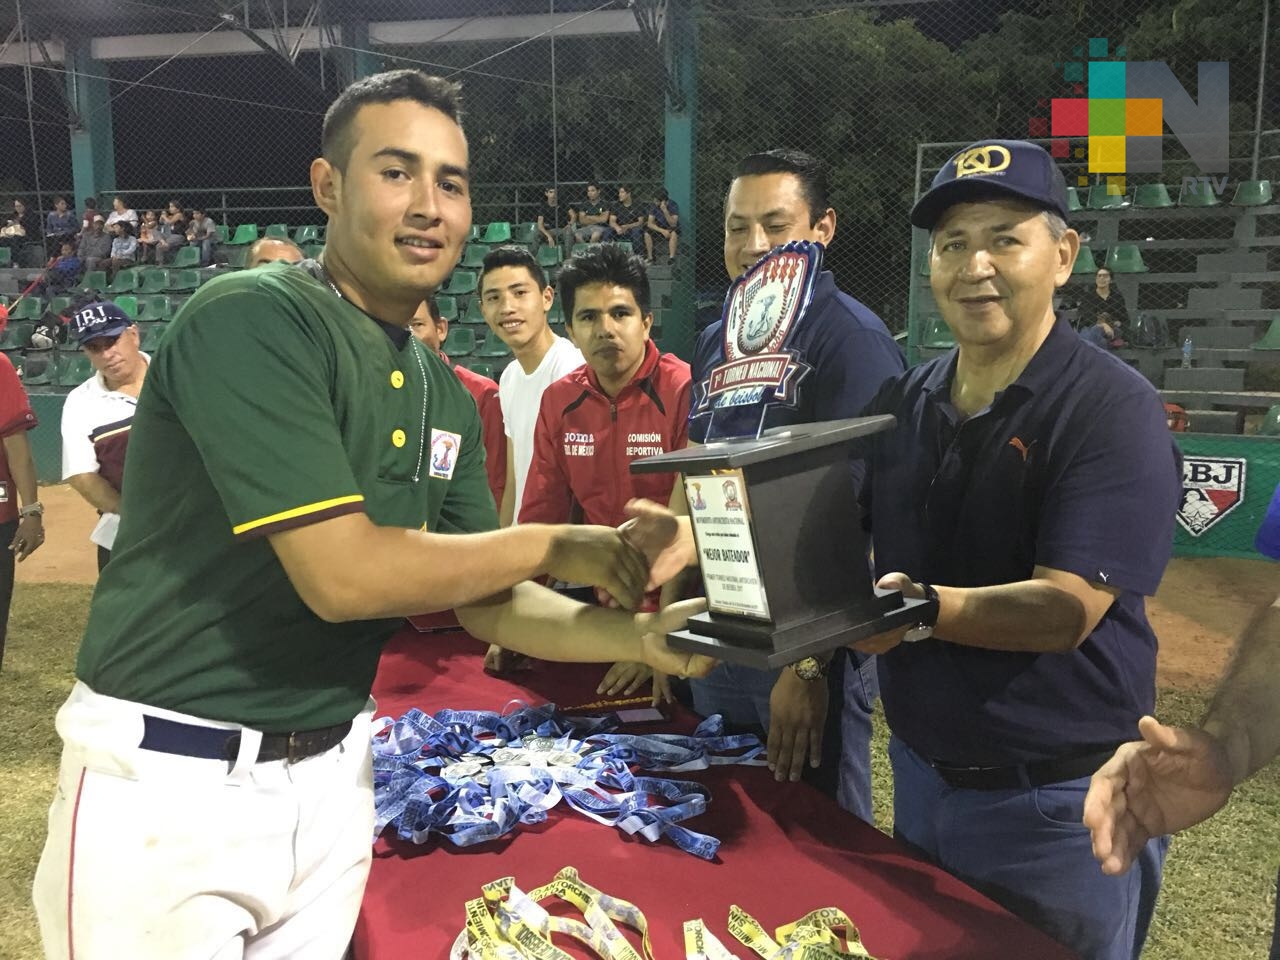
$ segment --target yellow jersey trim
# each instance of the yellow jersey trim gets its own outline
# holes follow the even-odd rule
[[[355,494],[326,500],[297,507],[258,519],[237,525],[233,527],[233,534],[237,536],[260,527],[292,519],[346,504],[364,501],[363,495]]]

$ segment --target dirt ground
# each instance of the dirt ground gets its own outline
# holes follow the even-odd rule
[[[1160,641],[1158,679],[1161,686],[1204,690],[1212,687],[1221,673],[1239,633],[1257,605],[1274,600],[1280,589],[1280,565],[1261,560],[1180,558],[1171,562],[1156,597],[1148,603],[1148,612]],[[41,497],[46,506],[47,543],[18,567],[16,582],[68,582],[91,583],[96,579],[96,548],[87,540],[97,518],[95,512],[66,485],[42,487]]]

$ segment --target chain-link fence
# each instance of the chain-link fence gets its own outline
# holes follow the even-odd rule
[[[1079,62],[1090,39],[1109,38],[1111,57],[1164,61],[1194,98],[1200,60],[1229,61],[1232,157],[1251,157],[1254,126],[1280,127],[1280,70],[1264,68],[1264,18],[1269,0],[1076,0],[879,0],[839,3],[828,0],[605,0],[449,4],[432,0],[220,0],[86,4],[76,0],[22,0],[0,26],[6,41],[0,57],[0,195],[29,197],[43,216],[54,194],[70,195],[90,156],[102,204],[119,189],[135,208],[158,207],[171,198],[205,205],[219,223],[319,223],[305,184],[325,107],[352,76],[392,66],[414,66],[463,81],[475,173],[475,220],[535,221],[548,185],[558,186],[561,207],[583,203],[587,181],[598,181],[609,203],[626,184],[646,211],[660,185],[673,182],[663,136],[676,8],[695,35],[697,95],[689,106],[695,135],[693,204],[684,217],[697,227],[697,244],[680,258],[710,314],[727,284],[721,252],[722,201],[732,166],[745,154],[780,145],[803,149],[828,162],[839,230],[827,259],[841,286],[879,312],[895,331],[907,327],[913,293],[912,242],[906,215],[918,189],[954,145],[987,136],[1026,137],[1064,86],[1064,63]],[[1260,176],[1276,176],[1277,139],[1264,141]]]

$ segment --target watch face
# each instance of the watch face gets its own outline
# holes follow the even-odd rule
[[[933,635],[933,627],[925,624],[917,624],[906,631],[902,641],[909,643],[931,638]]]
[[[816,658],[808,657],[794,663],[793,668],[798,677],[803,680],[809,681],[818,679],[823,676],[822,664]]]

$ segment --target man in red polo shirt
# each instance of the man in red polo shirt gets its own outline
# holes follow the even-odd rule
[[[691,378],[689,365],[672,354],[661,354],[649,336],[652,322],[649,281],[643,261],[612,245],[604,245],[566,262],[556,284],[574,340],[586,358],[587,364],[551,384],[543,394],[534,439],[534,451],[518,517],[519,523],[583,523],[616,526],[628,519],[623,509],[630,499],[640,497],[661,502],[675,480],[675,474],[630,474],[630,461],[686,447]],[[601,693],[632,693],[652,672],[642,664],[617,664],[601,683]],[[648,600],[656,610],[657,591]]]
[[[441,348],[448,333],[448,322],[441,314],[434,298],[428,298],[418,309],[411,320],[410,329],[417,338],[444,358],[474,398],[481,418],[486,458],[486,470],[490,488],[497,507],[501,506],[506,480],[506,442],[498,386],[496,382],[461,365],[453,365]]]
[[[9,359],[0,353],[0,660],[3,656],[16,561],[20,562],[41,546],[45,538],[42,522],[43,507],[38,498],[37,477],[27,432],[38,424],[25,391]]]

